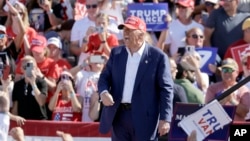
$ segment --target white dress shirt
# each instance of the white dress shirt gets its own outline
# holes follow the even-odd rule
[[[145,43],[143,43],[142,47],[136,52],[132,55],[128,48],[126,48],[126,49],[128,53],[127,63],[126,65],[125,78],[123,92],[122,99],[121,103],[131,103],[132,96],[133,92],[134,86],[135,81],[138,68],[140,63],[141,57],[145,48]]]

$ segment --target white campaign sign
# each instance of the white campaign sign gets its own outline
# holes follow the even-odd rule
[[[201,63],[200,61],[201,68],[204,67],[204,66],[210,58],[212,56],[212,52],[210,51],[204,50],[200,50],[198,51],[197,51],[200,55],[202,58],[201,59]]]

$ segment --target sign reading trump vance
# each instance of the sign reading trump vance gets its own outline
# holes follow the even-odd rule
[[[168,12],[168,7],[167,3],[153,4],[155,3],[145,3],[141,4],[129,4],[128,7],[127,16],[134,15],[132,16],[136,16],[144,20],[147,26],[147,30],[150,31],[161,31],[167,28],[167,25],[166,16]]]

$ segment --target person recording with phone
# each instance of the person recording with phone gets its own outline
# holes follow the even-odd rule
[[[49,105],[49,111],[50,109],[53,113],[52,116],[52,120],[57,121],[81,121],[82,117],[82,107],[83,109],[82,102],[82,97],[76,94],[74,89],[75,85],[74,82],[73,77],[69,72],[65,71],[64,70],[61,74],[59,79],[57,83],[57,87],[55,92],[53,96],[50,100]]]
[[[43,28],[41,29],[36,29],[42,32],[44,32],[46,31],[53,26],[56,26],[60,24],[65,20],[67,19],[66,13],[65,12],[61,4],[62,3],[57,3],[52,0],[31,0],[26,4],[28,11],[29,14],[30,12],[30,16],[31,22],[32,20],[31,26],[35,28],[35,23],[37,23]],[[38,13],[40,17],[38,18],[34,15],[38,15]],[[33,15],[35,16],[32,16]]]
[[[38,69],[35,59],[31,56],[26,55],[21,61],[21,71],[23,72],[24,76],[21,80],[17,81],[14,85],[12,101],[13,101],[13,106],[12,111],[11,109],[12,114],[21,116],[27,119],[40,120],[44,120],[48,119],[46,112],[46,106],[45,106],[48,90],[48,86],[45,80],[39,77],[38,77],[36,72]]]
[[[113,34],[108,31],[109,19],[108,15],[103,13],[99,13],[96,17],[96,23],[95,21],[96,27],[96,33],[93,34],[88,37],[83,39],[83,43],[82,48],[85,53],[94,53],[95,51],[105,53],[106,57],[110,55],[111,48],[115,47],[119,45],[118,40],[115,34]]]
[[[100,110],[98,110],[99,104],[100,104],[98,100],[91,101],[91,96],[97,92],[97,83],[99,79],[101,71],[102,71],[106,62],[107,58],[104,54],[95,52],[97,53],[95,53],[90,55],[85,61],[86,62],[85,69],[80,69],[76,75],[76,87],[77,93],[81,95],[84,100],[83,101],[83,109],[82,114],[83,112],[82,121],[85,122],[92,122],[98,119]],[[99,97],[98,94],[97,97]]]

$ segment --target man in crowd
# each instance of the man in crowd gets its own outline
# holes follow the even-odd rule
[[[205,103],[209,102],[237,83],[236,79],[239,73],[239,69],[238,65],[235,60],[231,59],[232,58],[227,58],[222,61],[221,72],[222,81],[220,82],[215,83],[209,86],[205,98]],[[245,121],[245,118],[250,108],[250,95],[249,90],[246,86],[242,86],[231,94],[219,102],[223,105],[232,105],[237,106],[236,109],[236,113],[234,119],[236,121]]]
[[[214,47],[218,48],[218,53],[221,58],[223,58],[226,51],[230,44],[242,38],[242,34],[243,34],[241,29],[243,21],[248,17],[250,16],[250,14],[248,13],[237,13],[238,0],[224,0],[223,3],[222,8],[217,9],[212,12],[209,17],[206,24],[205,29],[205,40],[204,45],[210,47]]]

